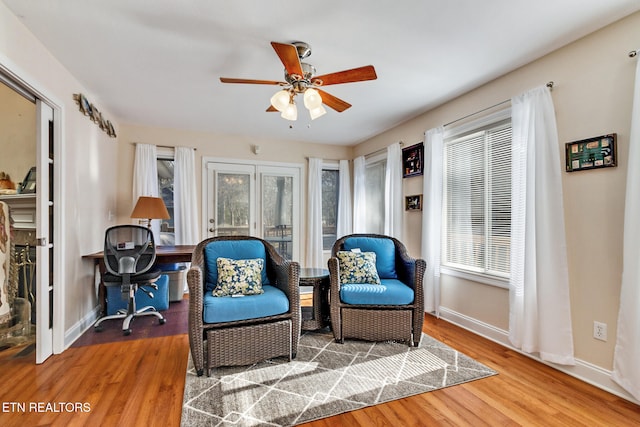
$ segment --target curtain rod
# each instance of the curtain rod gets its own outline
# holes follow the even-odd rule
[[[511,102],[511,99],[508,99],[495,104],[490,106],[483,109],[467,115],[463,117],[457,119],[443,125],[443,127],[446,127],[458,122],[466,119],[473,116],[502,105]],[[545,85],[551,89],[553,89],[554,83],[553,81],[550,81]]]
[[[387,147],[383,147],[385,148],[382,148],[373,152],[363,155],[365,158],[368,157],[374,156],[380,154],[381,154],[387,150]],[[399,141],[399,143],[401,147],[405,145],[406,144],[402,141]],[[423,142],[422,141],[415,143],[417,144],[421,142]]]
[[[156,147],[163,148],[167,148],[174,149],[178,147],[176,146],[158,145],[155,145]],[[131,142],[131,146],[132,145],[136,146],[134,145],[139,144],[135,142]],[[192,150],[197,151],[197,148],[193,148],[194,149]],[[192,147],[186,147],[188,148],[192,148]]]

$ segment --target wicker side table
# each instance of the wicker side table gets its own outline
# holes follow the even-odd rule
[[[329,311],[328,293],[329,285],[329,272],[327,269],[315,268],[300,268],[299,282],[300,286],[304,286],[313,287],[313,292],[312,307],[302,307],[302,330],[315,330],[320,329],[328,325]]]

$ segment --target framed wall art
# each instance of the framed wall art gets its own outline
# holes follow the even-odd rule
[[[403,178],[422,175],[424,163],[423,159],[424,153],[424,145],[422,142],[402,149],[403,174]]]
[[[570,142],[565,144],[566,168],[567,172],[617,166],[616,155],[616,147],[617,133],[612,133],[578,141]]]
[[[415,195],[405,196],[405,210],[408,211],[418,211],[422,210],[422,194],[418,195]]]

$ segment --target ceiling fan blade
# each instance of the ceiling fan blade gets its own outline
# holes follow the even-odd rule
[[[323,102],[325,104],[338,112],[342,112],[352,106],[348,103],[320,89],[315,89],[319,92]]]
[[[276,52],[284,66],[288,74],[291,75],[295,74],[302,77],[304,74],[300,62],[298,55],[298,51],[296,47],[290,44],[284,44],[276,42],[271,42],[272,46]]]
[[[377,76],[374,67],[371,65],[361,67],[323,75],[314,77],[312,83],[318,82],[322,86],[371,80],[377,79]]]
[[[266,112],[278,112],[278,110],[274,107],[272,106],[274,105],[270,105],[268,109],[266,109]]]
[[[283,82],[267,80],[239,79],[241,78],[227,78],[221,77],[220,80],[223,83],[233,83],[250,84],[254,84],[277,85],[285,85],[288,83]]]

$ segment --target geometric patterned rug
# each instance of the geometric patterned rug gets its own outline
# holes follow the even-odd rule
[[[291,363],[285,358],[277,358],[244,367],[228,367],[213,369],[211,376],[197,377],[190,358],[186,377],[181,426],[291,426],[342,413],[495,375],[495,371],[423,333],[419,347],[409,347],[403,343],[345,340],[344,344],[335,343],[331,331],[322,330],[317,332],[305,332],[301,337],[297,356]]]

